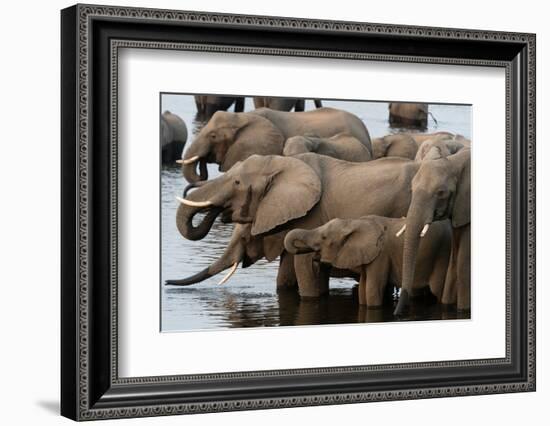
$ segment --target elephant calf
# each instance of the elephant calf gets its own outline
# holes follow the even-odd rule
[[[359,293],[359,305],[377,306],[382,304],[385,291],[388,281],[400,288],[401,280],[404,239],[401,235],[404,228],[405,220],[372,215],[355,219],[334,219],[321,226],[311,230],[297,229],[290,231],[284,239],[285,248],[289,253],[302,254],[315,252],[322,264],[329,264],[337,268],[353,270],[360,274]],[[442,296],[451,250],[451,228],[449,220],[433,222],[428,234],[422,239],[417,257],[415,278],[413,288],[418,289],[428,286],[439,302]]]
[[[370,151],[362,142],[353,136],[346,133],[340,133],[328,138],[322,138],[314,136],[295,136],[287,139],[284,146],[283,155],[290,156],[311,152],[332,157],[338,159],[353,162],[362,162],[371,160],[372,158]]]

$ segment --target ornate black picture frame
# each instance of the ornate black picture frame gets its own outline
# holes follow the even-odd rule
[[[62,339],[61,414],[75,420],[83,420],[240,410],[528,391],[535,391],[535,35],[530,34],[314,20],[85,5],[76,5],[61,11],[62,83],[62,272],[61,299]],[[117,52],[120,47],[191,50],[276,55],[501,67],[506,71],[507,156],[506,173],[507,214],[506,219],[506,354],[505,358],[422,363],[355,366],[178,376],[119,378],[117,360],[117,224],[116,220],[117,180]]]

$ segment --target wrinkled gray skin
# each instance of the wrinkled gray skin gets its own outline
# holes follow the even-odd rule
[[[419,168],[412,182],[412,197],[406,218],[405,242],[403,252],[403,278],[401,296],[395,311],[396,316],[401,314],[409,303],[409,295],[414,283],[416,261],[421,238],[420,234],[425,225],[429,225],[438,220],[451,219],[453,230],[451,264],[449,268],[441,303],[452,304],[457,303],[457,308],[461,310],[470,309],[470,149],[462,149],[455,154],[444,158],[419,162]],[[426,233],[431,232],[431,226]]]
[[[206,236],[217,216],[223,212],[225,219],[238,223],[251,224],[251,235],[264,236],[297,228],[312,229],[325,223],[334,218],[357,218],[370,214],[392,217],[405,216],[409,206],[411,181],[421,163],[394,157],[362,163],[352,163],[310,153],[291,157],[254,155],[234,166],[226,173],[203,184],[186,198],[194,202],[206,202],[210,204],[194,207],[182,204],[178,207],[176,221],[179,232],[187,239],[198,240]],[[317,297],[328,291],[328,272],[314,263],[312,255],[295,256],[294,263],[301,297]],[[200,212],[207,213],[199,225],[193,225],[193,217]]]
[[[305,110],[305,99],[301,98],[293,98],[271,97],[254,97],[253,99],[254,105],[256,109],[261,108],[269,108],[274,110],[283,111],[291,111],[293,108],[295,112],[300,112]],[[322,108],[322,101],[318,99],[313,99],[316,108]]]
[[[395,102],[389,104],[389,122],[391,127],[411,127],[426,128],[428,120],[428,104],[422,103],[405,103]]]
[[[377,306],[382,304],[388,282],[395,287],[401,287],[402,258],[404,238],[396,235],[405,223],[405,219],[390,218],[372,215],[356,219],[333,219],[325,224],[312,230],[294,229],[287,234],[284,241],[287,252],[294,254],[316,253],[322,263],[344,269],[351,269],[360,274],[359,301],[360,305]],[[416,262],[416,272],[412,289],[421,289],[428,286],[439,302],[442,296],[451,248],[451,227],[449,221],[441,221],[433,224],[429,234],[423,238],[420,245]]]
[[[371,153],[371,143],[369,134],[363,122],[356,116],[348,112],[331,108],[322,108],[305,112],[283,112],[262,108],[252,112],[240,113],[232,113],[219,111],[214,114],[208,123],[199,133],[184,155],[184,161],[187,160],[191,163],[182,165],[182,172],[187,181],[191,183],[208,179],[206,168],[206,163],[215,163],[219,165],[220,171],[227,171],[236,163],[245,159],[254,154],[265,155],[279,155],[283,153],[284,142],[290,137],[299,135],[314,134],[322,138],[330,137],[339,133],[347,133],[361,141]],[[197,165],[199,165],[201,173],[197,174]]]
[[[231,239],[221,256],[214,262],[203,270],[187,278],[176,280],[167,280],[165,284],[169,285],[186,286],[201,282],[231,267],[235,264],[241,264],[243,268],[248,267],[263,258],[272,261],[281,256],[277,280],[277,288],[290,287],[294,287],[296,283],[293,260],[292,257],[283,252],[284,248],[283,245],[284,233],[266,236],[251,236],[251,224],[236,224],[233,231]]]
[[[187,128],[184,121],[179,116],[168,111],[164,111],[161,115],[160,123],[162,163],[172,163],[182,157],[181,156],[188,136]]]
[[[283,155],[288,156],[293,156],[310,152],[328,156],[338,159],[353,162],[361,162],[368,161],[372,159],[369,148],[356,138],[347,134],[338,134],[328,138],[321,138],[314,136],[294,136],[286,140],[283,151]]]
[[[245,97],[239,97],[215,96],[207,95],[194,95],[198,116],[202,118],[210,118],[216,111],[227,111],[235,103],[234,110],[236,112],[244,112]]]
[[[432,160],[440,158],[445,158],[456,153],[463,148],[470,148],[471,142],[460,135],[458,135],[451,137],[447,135],[438,135],[426,140],[421,144],[415,157],[415,161]]]
[[[418,149],[418,145],[411,135],[407,133],[401,133],[397,134],[393,134],[373,139],[372,142],[374,157],[375,159],[393,156],[401,157],[410,159],[414,159]]]

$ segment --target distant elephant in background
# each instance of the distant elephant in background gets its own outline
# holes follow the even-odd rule
[[[208,179],[206,163],[218,163],[220,171],[228,171],[235,163],[246,159],[254,154],[263,155],[282,155],[285,141],[290,137],[307,134],[315,134],[321,138],[330,137],[339,133],[346,133],[356,138],[367,147],[368,151],[372,150],[370,137],[367,129],[364,124],[357,116],[342,110],[331,108],[322,108],[305,112],[290,112],[276,111],[265,107],[251,112],[235,113],[219,111],[214,114],[210,120],[201,130],[186,151],[181,161],[183,174],[187,181],[191,183]],[[200,175],[196,173],[198,164],[200,168]]]
[[[393,102],[389,104],[389,122],[391,127],[415,127],[424,129],[427,128],[428,120],[428,103],[415,103]]]
[[[208,234],[216,219],[221,213],[226,221],[251,225],[252,236],[266,236],[297,228],[311,229],[319,226],[334,218],[357,218],[370,214],[392,217],[400,217],[406,214],[410,202],[411,182],[416,172],[422,163],[395,157],[387,158],[361,163],[353,163],[307,152],[291,158],[277,155],[254,155],[239,163],[217,178],[204,182],[184,199],[180,199],[176,215],[177,229],[183,237],[192,240],[200,240]],[[313,262],[313,255],[294,256],[294,263],[300,295],[304,297],[318,297],[328,291],[329,270]],[[199,212],[202,216],[197,224],[193,220]]]
[[[235,103],[234,112],[244,112],[245,97],[214,96],[208,95],[195,95],[194,97],[197,108],[197,112],[200,117],[209,118],[217,111],[227,111]]]
[[[296,254],[316,253],[322,263],[340,268],[353,270],[360,274],[359,293],[359,305],[378,306],[382,304],[388,283],[397,287],[401,286],[403,239],[400,234],[406,219],[391,218],[371,215],[355,219],[334,219],[321,226],[311,230],[295,229],[287,234],[284,241],[285,248],[289,253]],[[437,299],[441,300],[451,249],[451,227],[448,220],[434,223],[429,234],[421,241],[416,262],[416,273],[412,288],[418,290],[428,286]]]
[[[296,278],[294,270],[293,257],[283,252],[284,234],[278,234],[266,236],[255,236],[251,235],[251,224],[236,224],[233,231],[231,239],[223,253],[218,259],[205,269],[189,277],[177,280],[171,279],[166,281],[166,285],[186,286],[201,282],[227,269],[231,268],[230,272],[221,281],[226,282],[236,270],[239,264],[242,263],[242,267],[246,268],[263,258],[270,262],[281,256],[279,269],[277,279],[277,288],[281,288],[296,287]]]
[[[450,218],[453,229],[451,260],[442,297],[442,304],[457,304],[458,310],[468,310],[470,306],[470,238],[471,172],[470,149],[464,148],[453,155],[443,158],[418,162],[419,168],[412,182],[412,197],[406,218],[405,241],[403,251],[403,283],[399,301],[394,313],[399,316],[409,303],[409,295],[414,283],[418,250],[422,238],[428,235],[434,222]]]
[[[188,135],[187,128],[184,121],[179,116],[168,111],[164,111],[161,115],[160,120],[161,155],[162,159],[162,163],[172,163],[181,157]]]
[[[309,152],[325,155],[338,159],[353,162],[361,162],[368,161],[372,159],[371,153],[365,145],[355,137],[344,133],[340,133],[329,138],[321,138],[314,136],[294,136],[286,140],[283,151],[283,155],[288,156],[292,156]]]
[[[418,144],[410,134],[406,133],[399,133],[397,134],[392,134],[377,138],[372,139],[374,159],[393,156],[401,157],[410,159],[414,159],[418,150]]]
[[[441,158],[445,158],[456,153],[463,148],[470,148],[470,141],[459,135],[451,137],[447,135],[438,135],[426,140],[421,144],[415,157],[415,161],[432,160]]]
[[[295,112],[300,112],[305,110],[305,99],[301,98],[268,97],[254,97],[253,99],[254,105],[256,109],[261,108],[269,108],[274,110],[285,111],[291,111],[293,108]],[[322,108],[322,101],[318,99],[313,99],[316,108]]]

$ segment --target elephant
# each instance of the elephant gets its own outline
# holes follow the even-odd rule
[[[283,244],[284,238],[284,234],[276,234],[263,237],[250,235],[251,224],[236,224],[233,231],[231,239],[220,258],[203,270],[187,278],[176,280],[167,280],[165,285],[186,286],[201,282],[227,269],[231,268],[229,272],[219,283],[224,283],[231,277],[241,262],[243,268],[247,268],[262,258],[272,261],[280,256],[280,265],[277,278],[277,289],[295,287],[296,283],[293,260],[292,256],[283,253],[284,249]]]
[[[440,158],[445,158],[456,153],[463,148],[470,148],[470,141],[459,135],[455,135],[451,137],[447,135],[437,135],[432,138],[424,140],[420,146],[415,157],[415,161],[432,160]]]
[[[424,129],[427,128],[428,118],[428,104],[424,103],[413,103],[393,102],[388,105],[389,113],[389,122],[391,127],[416,127]]]
[[[375,160],[383,157],[396,156],[405,158],[414,159],[418,149],[418,144],[410,134],[406,133],[401,133],[397,134],[392,134],[377,138],[372,139],[373,154]]]
[[[244,112],[245,97],[218,96],[204,95],[196,95],[194,96],[197,109],[197,113],[200,117],[207,118],[211,117],[216,111],[226,111],[234,104],[234,112]]]
[[[370,152],[364,144],[356,138],[348,134],[341,133],[328,138],[321,138],[314,136],[294,136],[286,140],[283,151],[283,155],[288,156],[292,156],[309,152],[325,155],[342,160],[353,162],[361,162],[368,161],[372,159]]]
[[[208,234],[217,216],[223,213],[224,219],[243,224],[251,224],[251,235],[256,236],[265,236],[297,228],[311,229],[321,225],[334,218],[357,218],[370,214],[392,217],[405,216],[409,206],[412,180],[421,163],[397,157],[386,158],[362,163],[352,163],[312,153],[291,157],[272,155],[254,155],[234,165],[230,170],[216,178],[204,183],[180,202],[176,215],[177,229],[183,237],[192,240],[200,240]],[[328,269],[313,262],[313,255],[293,256],[300,296],[305,297],[318,297],[328,291]],[[206,214],[198,224],[193,224],[193,219],[198,212]]]
[[[177,115],[167,110],[161,114],[160,121],[161,154],[162,163],[171,163],[182,157],[181,156],[188,136],[187,128],[184,121]]]
[[[305,110],[305,99],[301,98],[268,97],[253,97],[254,106],[256,109],[264,107],[269,108],[274,110],[285,111],[290,111],[294,108],[294,112],[301,112]],[[322,101],[318,99],[313,99],[316,108],[322,108]]]
[[[237,162],[245,159],[254,154],[269,155],[282,155],[284,147],[284,141],[293,136],[315,133],[319,137],[328,137],[345,132],[358,139],[372,152],[371,141],[367,128],[359,118],[348,112],[331,108],[325,108],[304,112],[287,112],[277,111],[266,108],[262,108],[251,112],[235,113],[218,111],[212,117],[185,152],[183,159],[178,161],[182,164],[182,172],[187,181],[193,184],[200,180],[208,180],[206,163],[218,163],[220,171],[227,171]],[[197,164],[201,173],[197,174]]]
[[[450,219],[453,227],[451,260],[446,279],[442,300],[444,304],[457,304],[458,310],[468,310],[470,306],[470,181],[471,177],[470,156],[470,149],[464,148],[452,156],[419,162],[419,168],[412,182],[412,197],[406,217],[405,239],[403,253],[402,289],[399,302],[393,314],[400,315],[409,303],[409,294],[414,282],[416,261],[420,242],[430,231],[434,221]]]
[[[314,253],[319,257],[321,262],[343,269],[350,269],[360,273],[359,294],[359,305],[380,306],[388,289],[388,283],[400,288],[401,283],[403,240],[400,236],[400,231],[405,223],[405,219],[370,215],[356,219],[333,219],[321,226],[311,230],[295,229],[287,233],[284,242],[285,248],[289,253],[296,254]],[[441,300],[451,249],[451,227],[448,220],[434,223],[430,232],[421,242],[416,261],[416,275],[411,289],[422,289],[427,286],[438,300]],[[393,286],[389,289],[393,293]]]

